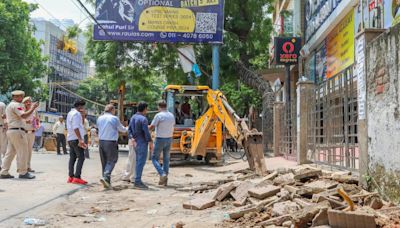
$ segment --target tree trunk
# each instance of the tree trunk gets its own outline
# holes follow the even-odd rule
[[[275,100],[275,95],[268,81],[263,80],[261,76],[256,73],[248,68],[247,69],[246,65],[241,61],[236,62],[236,67],[241,81],[251,88],[255,89],[259,92],[262,97],[262,127],[264,147],[264,151],[266,152],[269,150],[268,146],[272,145],[273,139],[273,104]]]

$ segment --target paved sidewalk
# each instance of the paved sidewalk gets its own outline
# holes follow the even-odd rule
[[[80,185],[67,184],[67,175],[69,155],[57,155],[54,153],[49,152],[49,153],[34,152],[32,160],[32,167],[35,171],[36,179],[32,180],[22,180],[17,178],[11,179],[0,179],[0,224],[6,220],[25,211],[29,210],[52,201],[69,193],[71,193],[79,189]],[[100,171],[101,167],[97,151],[91,154],[92,159],[86,159],[84,164],[82,177],[90,182],[89,183],[98,181],[101,173]],[[10,171],[11,175],[18,176],[16,172],[16,161],[14,161]]]

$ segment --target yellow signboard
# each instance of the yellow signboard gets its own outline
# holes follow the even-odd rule
[[[354,63],[354,11],[352,10],[334,29],[328,36],[326,40],[327,52],[327,78],[330,78],[334,76],[344,70],[350,66]]]
[[[190,33],[194,31],[196,23],[196,17],[194,13],[189,9],[182,8],[164,7],[159,7],[157,6],[148,8],[140,14],[139,25],[139,31],[166,32],[186,32]]]

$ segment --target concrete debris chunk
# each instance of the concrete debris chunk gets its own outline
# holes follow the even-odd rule
[[[242,217],[246,214],[248,213],[257,211],[257,208],[254,206],[243,206],[245,207],[241,207],[230,212],[228,214],[231,219],[237,219]]]
[[[305,184],[304,186],[310,188],[315,189],[319,189],[323,190],[332,189],[338,186],[338,183],[334,181],[329,180],[325,180],[321,179],[323,180],[319,180]]]
[[[276,217],[268,219],[268,220],[257,223],[257,226],[260,226],[265,227],[273,225],[276,226],[280,226],[285,222],[290,220],[291,218],[291,216],[289,215],[284,215],[282,216]]]
[[[237,206],[243,206],[245,203],[248,196],[248,190],[254,187],[254,184],[249,181],[245,181],[241,183],[240,183],[234,190],[230,192],[231,196],[235,199],[234,205]]]
[[[278,187],[271,185],[267,185],[269,186],[262,187],[258,187],[252,188],[248,191],[249,195],[255,198],[260,199],[264,199],[271,196],[276,195],[279,191],[280,193],[280,187]]]
[[[313,206],[316,204],[314,203],[313,203],[306,199],[300,198],[295,198],[294,197],[293,202],[295,202],[303,208]]]
[[[294,174],[294,179],[299,181],[303,181],[308,180],[312,178],[316,178],[320,176],[322,176],[322,171],[320,170],[315,169],[311,169],[307,168],[308,169],[303,169],[296,171],[295,176]]]
[[[288,173],[280,176],[277,176],[273,181],[275,185],[282,185],[280,186],[287,185],[291,185],[295,183],[294,176],[294,174],[292,173]]]
[[[277,216],[287,215],[288,214],[292,214],[300,210],[301,209],[300,207],[297,203],[290,201],[285,201],[283,202],[276,203],[273,205],[272,212],[272,216],[276,217]]]
[[[202,210],[215,206],[215,200],[210,197],[201,196],[192,200],[183,203],[183,208],[187,209],[196,210]]]
[[[382,201],[379,196],[368,196],[370,197],[366,197],[365,200],[364,205],[367,205],[373,209],[377,210],[382,208],[384,206]]]
[[[328,214],[328,209],[326,208],[322,209],[321,209],[317,215],[316,215],[312,221],[312,227],[325,225],[329,225]]]
[[[306,207],[302,209],[293,215],[293,220],[292,220],[295,227],[307,227],[307,224],[311,222],[318,213],[322,210],[326,209],[326,210],[330,207],[329,203],[325,201],[309,207]]]
[[[358,177],[350,175],[344,175],[340,173],[341,174],[335,173],[331,176],[332,179],[341,183],[352,184],[358,184],[359,180]]]
[[[219,188],[218,188],[217,192],[214,196],[214,199],[218,201],[221,201],[225,199],[230,193],[233,190],[239,185],[239,182],[234,182],[232,183],[228,183],[223,185]]]
[[[375,217],[374,215],[357,212],[358,211],[352,212],[348,212],[336,210],[328,210],[328,213],[329,225],[333,227],[350,228],[358,227],[369,228],[376,228],[376,224]]]

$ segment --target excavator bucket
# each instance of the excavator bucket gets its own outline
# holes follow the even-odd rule
[[[255,173],[262,176],[262,175],[266,174],[267,171],[264,157],[263,138],[263,134],[257,131],[250,131],[245,134],[244,144],[243,146],[246,154],[250,169],[254,171],[255,171]]]

